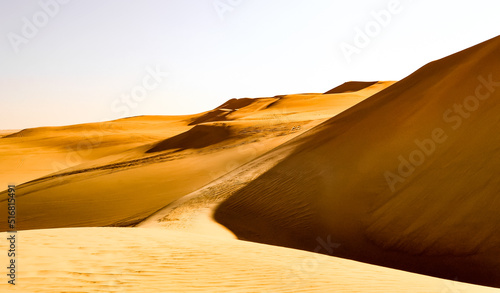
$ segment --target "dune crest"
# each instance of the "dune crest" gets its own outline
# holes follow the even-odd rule
[[[344,93],[355,92],[364,89],[377,83],[378,82],[364,82],[350,81],[336,87],[324,93],[327,94],[333,94]]]

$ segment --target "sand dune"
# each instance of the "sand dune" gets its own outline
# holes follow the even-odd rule
[[[214,218],[242,239],[314,251],[317,237],[329,237],[341,246],[333,252],[334,255],[435,276],[500,287],[500,212],[498,168],[500,164],[500,139],[496,131],[500,120],[500,36],[474,47],[429,64],[408,77],[351,108],[286,144],[295,149],[287,158],[235,193],[220,205]]]
[[[20,242],[19,273],[15,292],[244,292],[408,292],[435,293],[452,292],[499,292],[494,289],[438,279],[302,251],[235,240],[228,240],[194,234],[155,229],[121,228],[73,228],[24,231],[18,232]],[[0,290],[10,292],[11,287],[2,282]],[[5,264],[6,256],[1,253],[0,260]],[[3,239],[6,233],[0,233]]]
[[[161,228],[170,230],[185,231],[207,235],[218,235],[225,238],[235,239],[237,237],[225,227],[213,220],[213,212],[218,205],[239,190],[276,165],[287,157],[293,151],[293,147],[280,147],[279,152],[275,151],[267,153],[228,173],[197,190],[173,202],[136,225],[136,227],[147,228]]]
[[[229,172],[308,130],[392,84],[392,82],[381,82],[362,91],[352,93],[327,95],[319,94],[251,99],[232,99],[212,111],[188,116],[142,116],[108,122],[59,127],[51,127],[28,129],[0,139],[0,155],[8,159],[0,162],[0,183],[6,188],[8,183],[18,183],[19,229],[96,226],[127,226],[135,224],[177,199],[196,190]],[[0,196],[0,217],[6,216],[6,195],[4,191]],[[0,221],[0,230],[6,231],[6,222]],[[225,113],[224,118],[219,115],[219,111]]]
[[[308,93],[259,98],[232,99],[210,111],[186,116],[141,116],[99,123],[0,131],[0,190],[13,183],[17,185],[17,215],[19,266],[17,292],[382,292],[500,292],[496,289],[461,283],[465,282],[500,287],[500,211],[498,171],[500,144],[496,129],[500,122],[500,41],[500,37],[431,63],[400,82],[347,82],[325,93]],[[0,217],[6,218],[6,191],[0,193]],[[71,227],[136,226],[132,228],[73,228]],[[0,231],[7,231],[6,221],[0,221]],[[1,254],[0,261],[8,262],[6,254]],[[12,290],[2,282],[0,290]],[[1,242],[0,249],[6,249],[6,242]]]
[[[7,184],[14,184],[18,185],[47,175],[97,165],[102,165],[130,155],[130,150],[148,143],[153,143],[161,139],[181,133],[189,129],[182,120],[191,118],[182,116],[177,117],[152,116],[148,117],[137,117],[101,123],[93,123],[59,127],[44,127],[12,132],[0,139],[0,179],[0,190],[6,189]]]

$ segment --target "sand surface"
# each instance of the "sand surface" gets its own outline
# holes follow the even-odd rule
[[[402,292],[440,293],[445,292],[498,292],[497,290],[403,272],[308,252],[229,239],[223,239],[195,234],[157,229],[121,228],[72,228],[23,231],[19,233],[19,274],[15,292],[206,292],[379,292],[383,293]],[[0,290],[10,292],[11,288],[2,281]],[[5,264],[6,257],[1,253],[0,260]],[[0,237],[4,238],[6,233],[0,233]],[[0,249],[5,249],[3,242]]]

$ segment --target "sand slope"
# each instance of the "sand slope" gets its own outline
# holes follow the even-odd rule
[[[211,111],[189,116],[151,116],[135,117],[108,122],[59,127],[29,129],[0,138],[0,154],[3,158],[0,164],[0,182],[5,190],[10,182],[20,184],[17,191],[19,216],[18,229],[95,226],[126,226],[135,224],[177,199],[201,187],[308,130],[392,84],[392,82],[380,82],[358,92],[325,95],[321,94],[293,95],[253,99],[233,99]],[[0,194],[0,217],[5,217],[7,193]],[[6,231],[6,222],[0,220],[0,230]]]
[[[335,255],[446,278],[500,287],[500,183],[499,171],[500,161],[500,137],[496,134],[500,119],[500,36],[474,47],[429,64],[405,79],[349,109],[287,144],[295,148],[294,152],[280,163],[240,190],[220,205],[215,214],[215,219],[243,239],[314,251],[317,237],[331,237],[332,241],[343,244],[334,252]]]
[[[136,117],[107,122],[83,124],[59,127],[44,127],[28,129],[13,132],[9,131],[0,140],[0,185],[0,190],[5,190],[8,183],[18,185],[51,174],[81,168],[91,165],[101,165],[113,160],[127,156],[127,151],[142,145],[155,142],[163,138],[181,133],[190,129],[182,121],[191,117],[189,116],[150,116],[146,117]],[[109,159],[99,160],[107,157]]]
[[[194,234],[154,229],[124,228],[72,228],[23,231],[18,233],[20,244],[19,273],[15,290],[4,282],[0,282],[0,291],[5,292],[196,292],[378,292],[384,293],[399,292],[441,293],[446,292],[498,292],[498,290],[428,277],[302,251],[235,240],[228,240]],[[0,261],[6,264],[6,256],[1,253]],[[0,233],[0,237],[4,238],[6,233]],[[3,241],[0,248],[5,249]]]

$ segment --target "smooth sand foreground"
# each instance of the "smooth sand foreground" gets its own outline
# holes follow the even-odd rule
[[[2,292],[189,292],[362,292],[398,293],[403,292],[435,293],[454,292],[471,293],[494,292],[498,290],[404,272],[303,251],[236,240],[202,236],[195,234],[157,229],[121,228],[70,228],[23,231],[18,232],[19,250],[19,272],[15,291],[2,281],[0,288]],[[5,264],[6,256],[1,253],[0,261]],[[5,238],[7,233],[0,233],[0,238]],[[2,241],[1,251],[6,248]]]

